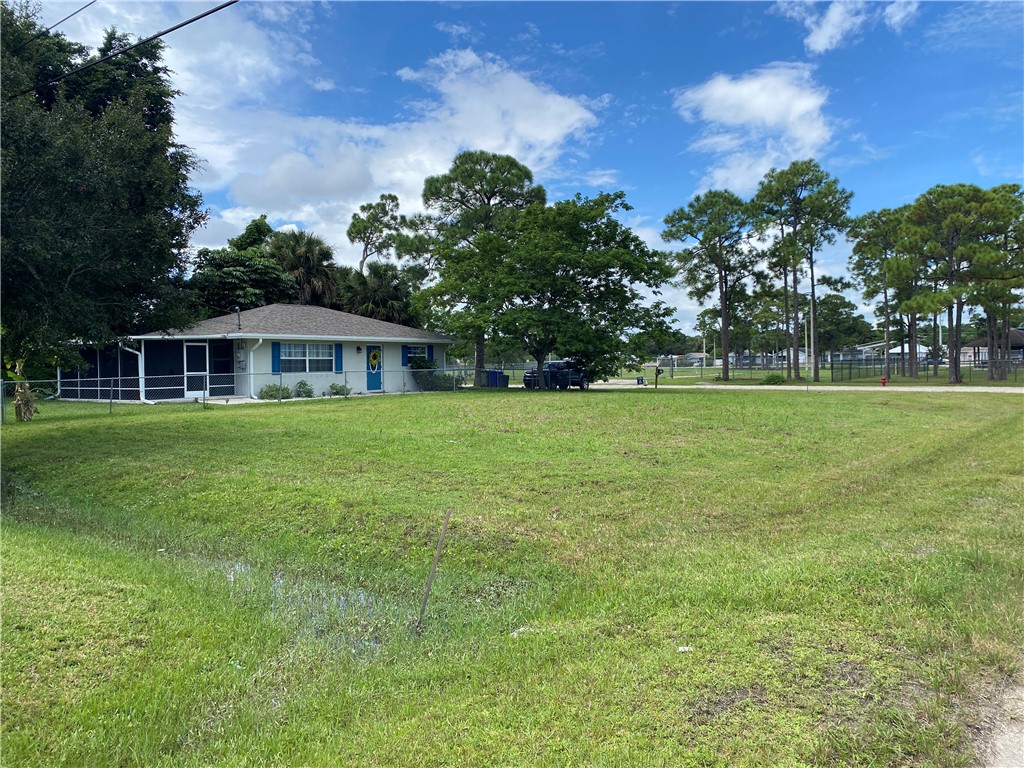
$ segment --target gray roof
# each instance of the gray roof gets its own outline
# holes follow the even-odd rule
[[[272,304],[266,306],[205,320],[187,328],[168,332],[156,332],[130,337],[136,339],[188,338],[247,338],[260,337],[376,341],[426,342],[445,344],[454,343],[450,338],[426,331],[312,305]]]
[[[1015,349],[1024,348],[1024,329],[1010,328],[1008,333],[1011,349]],[[971,347],[986,348],[988,345],[988,337],[981,337],[966,343],[962,343],[962,348],[973,348]]]

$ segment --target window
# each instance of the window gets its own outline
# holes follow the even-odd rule
[[[282,343],[280,348],[281,368],[281,373],[332,372],[334,365],[334,356],[333,345],[316,343],[317,344]]]
[[[407,358],[418,357],[427,358],[427,350],[426,346],[422,346],[411,345],[407,347]]]

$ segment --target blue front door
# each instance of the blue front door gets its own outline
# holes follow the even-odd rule
[[[366,349],[367,371],[367,391],[380,391],[382,388],[382,347],[379,345],[367,345]]]

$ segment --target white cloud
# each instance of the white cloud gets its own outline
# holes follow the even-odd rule
[[[552,172],[562,156],[597,122],[581,100],[563,96],[511,68],[500,59],[468,50],[450,50],[417,68],[406,67],[395,74],[399,79],[421,86],[426,96],[395,121],[383,124],[294,116],[278,112],[234,107],[229,112],[209,110],[197,116],[207,131],[195,146],[210,159],[210,180],[230,190],[234,215],[268,212],[273,223],[288,222],[325,236],[342,262],[355,262],[357,255],[344,236],[353,212],[363,203],[376,199],[383,192],[398,193],[404,212],[419,210],[424,177],[446,171],[457,151],[472,148],[514,155],[538,174]]]
[[[864,0],[835,0],[827,5],[824,13],[819,13],[816,3],[805,0],[780,0],[774,7],[777,12],[804,25],[808,32],[803,42],[807,50],[814,54],[822,54],[841,47],[864,28],[881,22],[898,33],[917,15],[918,0],[899,0],[889,3],[869,3]]]
[[[222,246],[254,217],[266,212],[274,227],[292,225],[317,232],[332,244],[341,263],[355,263],[357,255],[345,236],[353,211],[387,191],[399,195],[404,213],[419,210],[424,177],[447,171],[456,152],[471,148],[515,155],[539,176],[559,177],[561,164],[580,155],[579,148],[598,121],[592,110],[604,107],[608,99],[587,100],[566,95],[495,56],[465,48],[447,51],[426,62],[417,62],[391,75],[422,91],[418,102],[395,103],[396,117],[376,122],[290,114],[281,95],[297,89],[354,91],[348,84],[336,87],[337,74],[321,65],[302,30],[314,21],[312,6],[274,3],[240,4],[167,36],[164,59],[173,72],[173,86],[184,93],[175,100],[175,135],[204,161],[204,168],[192,178],[209,200],[227,196],[228,202],[211,210],[210,224],[193,237],[194,245]],[[143,36],[195,15],[191,4],[100,2],[64,26],[70,38],[96,46],[105,27],[114,26]],[[44,21],[53,22],[75,9],[56,4],[47,7]],[[461,35],[462,25],[446,25],[441,31]],[[612,171],[596,169],[595,178],[611,178]]]
[[[962,4],[948,4],[949,10],[924,33],[931,48],[949,53],[967,49],[990,49],[998,52],[1002,47],[994,45],[995,40],[1016,39],[1019,54],[1019,42],[1024,20],[1019,2],[973,2]],[[1019,66],[1019,55],[1012,65]]]
[[[919,4],[917,0],[899,0],[886,6],[884,10],[884,20],[887,25],[895,31],[899,32],[917,15]]]
[[[1000,154],[992,155],[977,147],[971,152],[970,159],[979,175],[983,177],[1011,181],[1020,179],[1023,169],[1012,160],[1009,160]]]
[[[331,79],[327,78],[317,78],[308,82],[312,89],[319,92],[326,92],[335,90],[336,86],[335,82]]]
[[[805,45],[811,53],[824,53],[839,47],[846,38],[860,30],[868,19],[864,3],[853,0],[845,0],[831,3],[825,13],[809,26],[809,33],[805,40]]]
[[[762,176],[773,167],[787,164],[793,160],[818,156],[831,139],[832,129],[823,111],[828,95],[828,90],[814,81],[812,67],[802,64],[774,63],[735,77],[719,73],[704,83],[674,91],[673,105],[686,121],[704,123],[704,131],[690,146],[691,150],[716,155],[716,161],[708,170],[701,183],[707,187],[728,188],[740,194],[752,191]]]
[[[462,38],[467,38],[471,37],[471,30],[467,25],[439,22],[433,26],[436,30],[448,35],[454,40]]]
[[[617,184],[618,174],[614,169],[595,169],[584,173],[582,179],[584,183],[592,187],[609,190],[612,187]]]
[[[541,33],[539,27],[530,21],[525,24],[526,32],[521,33],[515,37],[515,40],[522,42],[530,42],[539,38]]]

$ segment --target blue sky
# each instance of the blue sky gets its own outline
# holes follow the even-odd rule
[[[651,245],[659,248],[663,216],[708,188],[727,188],[748,197],[766,170],[812,156],[854,193],[852,213],[902,205],[935,184],[966,182],[986,186],[1024,180],[1024,2],[745,2],[295,3],[244,1],[166,37],[167,59],[177,88],[176,129],[179,139],[196,151],[205,165],[193,180],[210,210],[210,223],[192,239],[195,245],[221,246],[255,216],[266,212],[274,227],[295,226],[321,234],[334,246],[339,264],[359,260],[344,235],[354,210],[385,192],[398,193],[404,213],[419,211],[423,178],[446,171],[458,150],[477,149],[512,154],[531,168],[551,199],[622,189],[634,209],[625,220]],[[100,1],[58,28],[72,38],[93,46],[111,24],[138,36],[147,36],[217,4]],[[667,290],[682,329],[689,331],[698,307],[680,289]],[[822,255],[821,273],[843,273],[850,246],[841,242]],[[47,1],[40,20],[48,26],[81,5]]]

